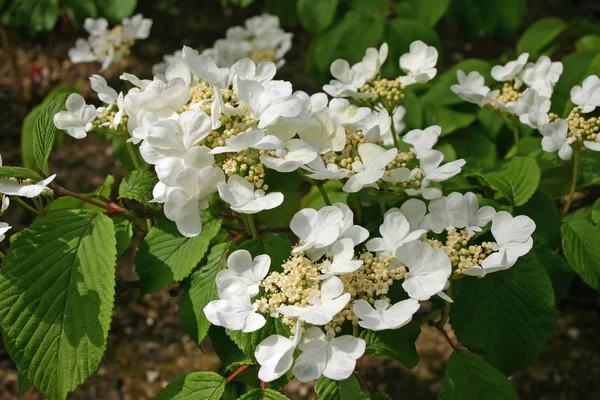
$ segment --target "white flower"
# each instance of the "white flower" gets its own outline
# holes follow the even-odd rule
[[[408,132],[403,136],[402,140],[406,143],[413,145],[409,150],[418,155],[421,151],[428,150],[432,150],[433,147],[437,142],[441,134],[441,126],[433,125],[423,130],[417,129],[412,130]]]
[[[331,163],[325,164],[321,157],[316,157],[314,160],[302,166],[307,172],[307,176],[312,179],[317,180],[325,180],[330,179],[339,180],[347,178],[353,173],[349,169],[339,167],[336,163]]]
[[[5,239],[5,235],[12,227],[5,222],[0,222],[0,242],[1,242]]]
[[[508,262],[507,253],[505,249],[503,249],[489,255],[481,262],[481,266],[474,266],[463,270],[463,274],[471,276],[479,276],[481,277],[487,274],[508,269],[513,265]]]
[[[247,58],[245,58],[238,61],[232,65],[229,71],[229,80],[233,85],[235,91],[239,80],[252,80],[261,83],[265,83],[272,80],[276,73],[277,67],[271,62],[261,62],[257,64],[253,61]]]
[[[343,223],[340,232],[339,239],[348,238],[352,239],[355,246],[363,242],[368,238],[369,234],[368,230],[358,225],[355,225],[353,220],[354,216],[352,210],[346,204],[337,202],[331,205],[340,209],[343,213]]]
[[[419,238],[428,231],[422,229],[418,229],[411,232],[410,224],[404,214],[399,211],[387,213],[381,226],[380,224],[379,231],[382,238],[373,238],[366,243],[367,250],[377,252],[387,252],[394,254],[399,247],[405,243],[419,239]]]
[[[477,196],[471,192],[464,194],[453,192],[450,195],[432,200],[429,204],[429,213],[425,218],[425,224],[434,232],[438,234],[446,229],[461,228],[465,228],[471,235],[475,232],[481,232],[482,228],[490,222],[495,214],[494,208],[487,206],[479,208],[479,202]]]
[[[307,300],[309,305],[304,307],[294,306],[282,306],[277,309],[281,314],[287,317],[297,317],[301,320],[314,325],[324,325],[331,321],[335,315],[342,311],[350,299],[350,293],[344,293],[344,284],[338,277],[332,276],[324,281],[321,286],[319,297],[309,297]]]
[[[8,196],[6,196],[3,194],[1,194],[0,197],[0,215],[5,212],[8,208],[10,204],[10,200]]]
[[[490,91],[490,88],[485,85],[484,77],[476,71],[471,71],[467,76],[462,70],[458,70],[457,73],[459,84],[455,84],[451,86],[451,90],[463,100],[476,104],[482,107],[489,103],[491,101],[499,94],[499,90]]]
[[[543,135],[542,144],[543,150],[547,152],[558,152],[559,157],[564,160],[568,160],[571,159],[573,151],[571,145],[575,139],[567,137],[568,129],[567,121],[563,119],[559,119],[553,122],[544,124],[540,126],[539,131]]]
[[[532,233],[535,231],[536,225],[532,219],[523,215],[515,217],[504,211],[497,212],[492,220],[491,231],[496,241],[495,249],[500,250],[505,250],[508,263],[512,266],[520,256],[527,254],[533,245]]]
[[[386,109],[382,109],[379,111],[372,111],[364,118],[359,121],[356,125],[355,129],[361,131],[368,142],[375,143],[381,140],[385,146],[391,146],[394,144],[394,140],[392,136],[392,119]],[[396,133],[399,133],[406,127],[402,119],[405,113],[405,109],[402,106],[398,106],[394,112],[393,116]]]
[[[323,264],[324,274],[318,277],[320,279],[327,279],[335,275],[341,275],[351,273],[357,270],[362,266],[363,262],[360,260],[354,260],[354,247],[355,245],[352,239],[348,238],[343,238],[332,245],[332,250],[333,258],[331,261],[325,260]]]
[[[68,54],[71,62],[76,63],[80,63],[91,62],[96,61],[96,56],[93,52],[90,43],[86,40],[82,38],[76,39],[75,47],[69,49]]]
[[[351,104],[348,100],[340,98],[335,98],[330,101],[328,111],[332,119],[336,124],[345,125],[355,124],[357,123],[369,115],[372,111],[367,107],[358,107]]]
[[[259,286],[261,282],[265,277],[269,271],[271,260],[268,255],[259,255],[253,259],[250,253],[246,250],[236,250],[228,256],[227,263],[227,269],[220,271],[216,276],[216,283],[218,287],[222,287],[230,280],[239,280],[246,284],[248,292],[250,297],[256,296],[259,292]]]
[[[192,72],[203,80],[221,89],[227,89],[229,85],[229,68],[219,68],[211,57],[204,54],[200,54],[195,50],[187,46],[184,46],[182,52],[182,58]]]
[[[296,329],[293,338],[289,338],[279,335],[272,335],[263,340],[256,348],[254,355],[257,361],[261,367],[258,372],[258,378],[264,382],[271,382],[281,377],[291,368],[294,361],[294,351],[301,338],[301,321],[297,320]]]
[[[108,21],[104,18],[92,19],[94,18],[86,18],[84,22],[84,29],[93,36],[101,36],[105,34],[108,27]]]
[[[367,81],[372,79],[376,77],[379,73],[382,66],[385,62],[387,58],[389,49],[387,43],[383,43],[380,47],[379,50],[375,48],[368,48],[365,53],[361,61],[353,66],[353,68],[361,72]]]
[[[48,190],[47,185],[53,181],[56,176],[55,174],[45,179],[34,184],[22,183],[12,179],[0,178],[0,192],[7,196],[15,196],[31,198],[39,196],[43,191]],[[3,200],[2,208],[3,207],[8,204]]]
[[[396,212],[402,213],[406,218],[410,225],[410,231],[414,231],[418,229],[429,229],[425,223],[424,218],[427,212],[427,208],[426,204],[422,201],[418,199],[409,199],[404,202],[400,208],[395,207],[390,209],[384,214],[384,218],[389,214]]]
[[[258,82],[250,80],[242,80],[238,82],[238,96],[241,101],[247,105],[252,116],[259,121],[257,127],[261,129],[273,124],[281,117],[286,117],[288,118],[297,116],[303,110],[303,104],[301,100],[291,95],[292,93],[292,87],[289,82],[281,81],[272,81],[262,84]]]
[[[444,289],[452,270],[451,261],[442,249],[435,249],[429,244],[419,241],[414,241],[403,244],[396,252],[396,258],[408,268],[408,272],[405,274],[402,286],[411,298],[423,301],[440,292]]]
[[[523,94],[521,99],[515,103],[514,108],[516,115],[518,115],[521,122],[535,129],[539,128],[540,126],[549,122],[549,116],[548,114],[550,110],[551,102],[549,98],[540,94],[535,89],[527,89]]]
[[[518,77],[518,75],[523,69],[527,63],[529,55],[529,53],[524,53],[519,56],[517,60],[511,61],[504,65],[497,65],[492,68],[491,73],[492,77],[497,81],[502,82],[512,81],[516,78],[520,80]]]
[[[264,210],[269,210],[277,207],[283,203],[284,197],[282,193],[275,192],[267,194],[261,189],[254,190],[254,185],[238,175],[232,175],[227,182],[218,182],[218,191],[221,199],[230,204],[230,208],[234,211],[244,214],[252,214],[260,212]]]
[[[361,299],[354,301],[353,308],[355,314],[359,319],[358,324],[364,328],[373,331],[378,331],[392,329],[398,329],[407,324],[412,320],[412,316],[417,312],[420,306],[418,300],[412,299],[406,299],[395,304],[390,307],[389,301],[385,300],[376,300],[373,308],[367,301]]]
[[[92,122],[96,117],[96,108],[92,105],[86,105],[84,99],[80,94],[73,93],[68,96],[66,103],[66,111],[62,111],[54,115],[54,123],[57,128],[62,130],[66,130],[67,134],[77,139],[81,139],[87,137],[87,132],[92,129]]]
[[[268,156],[260,156],[261,162],[267,167],[280,172],[291,172],[316,159],[318,155],[314,149],[303,141],[299,139],[289,139],[284,144],[285,148],[275,150],[276,157]]]
[[[441,190],[436,188],[429,188],[430,182],[442,182],[447,180],[460,173],[461,169],[467,162],[463,159],[457,160],[441,165],[444,157],[440,151],[436,150],[424,150],[419,153],[418,157],[423,174],[423,178],[421,184],[420,189],[406,189],[405,192],[412,196],[422,194],[425,199],[433,199],[441,196]]]
[[[585,147],[593,151],[600,151],[600,142],[594,141],[587,141],[587,140],[583,142],[583,143]]]
[[[125,40],[143,39],[147,39],[150,33],[153,21],[151,19],[143,18],[143,14],[138,14],[128,18],[124,18],[122,21],[122,25],[123,29],[122,38]]]
[[[106,81],[102,76],[95,74],[90,77],[91,87],[98,95],[98,98],[103,102],[107,104],[116,104],[119,94],[114,89],[109,86]]]
[[[529,87],[537,92],[542,96],[549,98],[552,96],[553,89],[563,71],[563,66],[561,62],[553,62],[546,56],[541,56],[535,64],[531,62],[527,64],[521,72],[520,77]]]
[[[373,185],[384,176],[386,166],[396,157],[398,150],[394,148],[389,150],[371,143],[363,143],[358,146],[358,151],[361,161],[353,161],[352,168],[356,175],[351,176],[343,186],[342,190],[349,193],[354,193],[359,191],[365,186]]]
[[[348,335],[332,338],[326,335],[317,327],[313,327],[306,330],[298,346],[302,350],[302,354],[298,357],[294,365],[293,370],[294,375],[300,382],[308,382],[317,379],[322,376],[339,381],[349,378],[353,372],[356,365],[356,360],[362,356],[366,348],[365,340]]]
[[[266,322],[265,318],[254,310],[250,300],[250,296],[246,285],[243,281],[235,279],[231,279],[223,282],[218,288],[218,292],[219,300],[214,300],[210,302],[204,307],[203,311],[206,317],[211,324],[224,327],[231,330],[241,331],[247,333],[256,331],[264,326]]]
[[[245,132],[239,135],[231,137],[225,140],[226,146],[216,147],[211,151],[211,154],[218,154],[232,152],[240,152],[250,148],[264,150],[284,149],[284,143],[277,137],[273,135],[266,135],[264,130],[250,130],[252,131]]]
[[[579,107],[582,113],[588,113],[593,111],[600,106],[600,78],[595,75],[591,75],[584,80],[581,86],[574,86],[571,90],[570,94],[572,102]]]
[[[409,74],[399,79],[402,85],[407,86],[416,83],[425,83],[434,78],[437,73],[436,65],[438,57],[438,52],[436,48],[428,45],[418,39],[410,45],[409,53],[402,55],[399,60],[400,68]]]
[[[323,86],[323,90],[331,96],[334,97],[347,97],[362,98],[373,97],[373,95],[369,93],[359,93],[358,90],[363,87],[367,80],[363,71],[355,68],[351,68],[348,62],[342,59],[337,59],[331,64],[330,69],[332,76],[337,79],[332,80],[327,84]]]
[[[327,206],[322,208],[318,211],[311,208],[302,209],[295,214],[290,223],[290,228],[295,235],[300,238],[300,242],[291,252],[298,253],[313,248],[320,249],[328,246],[334,243],[339,237],[344,225],[344,213],[340,208],[332,206]]]

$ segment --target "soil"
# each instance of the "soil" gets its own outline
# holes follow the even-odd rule
[[[120,260],[117,273],[119,283],[106,354],[98,372],[70,395],[72,399],[140,400],[152,398],[177,375],[197,370],[218,370],[220,363],[207,342],[197,345],[184,332],[177,313],[179,290],[175,285],[142,297],[137,289],[126,289],[123,283],[139,279],[132,268],[135,243]],[[600,305],[597,293],[576,279],[566,299],[558,306],[558,317],[544,353],[530,366],[510,378],[522,399],[593,399],[600,390],[600,348],[598,344]],[[19,136],[23,115],[57,85],[84,83],[84,95],[89,93],[88,77],[97,71],[98,65],[74,65],[66,60],[66,52],[79,33],[62,24],[51,34],[29,40],[22,32],[9,31],[9,40],[17,59],[23,101],[17,101],[18,85],[5,53],[1,54],[0,75],[0,151],[5,165],[20,165]],[[174,1],[158,1],[162,8],[142,2],[142,12],[155,20],[151,39],[138,43],[132,52],[137,56],[123,65],[111,67],[104,75],[110,82],[117,82],[121,70],[134,71],[141,76],[148,76],[151,65],[159,61],[163,53],[170,53],[185,44],[200,48],[207,47],[224,34],[226,28],[240,23],[247,17],[256,13],[256,8],[224,12],[218,1],[205,1],[200,8],[190,0],[173,7]],[[420,360],[418,367],[410,370],[394,362],[372,357],[364,357],[357,368],[374,390],[388,392],[392,398],[434,399],[440,386],[446,361],[453,350],[434,328],[424,326],[417,343]],[[125,173],[108,145],[95,136],[79,142],[67,137],[63,148],[51,156],[51,168],[63,185],[78,192],[90,192],[103,183],[105,175],[111,172],[119,182]],[[310,38],[295,28],[295,45],[280,76],[293,82],[296,87],[312,93],[316,90],[314,83],[304,74],[304,59]],[[466,56],[496,58],[516,40],[485,37],[480,51],[449,46],[446,66]],[[0,399],[17,399],[18,375],[13,363],[3,349],[0,336]],[[543,2],[531,1],[526,21],[549,15],[562,15],[557,1]],[[30,223],[29,216],[14,205],[3,218],[18,231]],[[312,387],[292,380],[285,392],[291,399],[308,399],[313,397]],[[598,1],[579,1],[570,12],[575,18],[598,12]],[[43,398],[32,388],[20,398],[28,400]],[[451,33],[455,28],[443,26],[444,31]],[[447,330],[453,338],[450,325]]]

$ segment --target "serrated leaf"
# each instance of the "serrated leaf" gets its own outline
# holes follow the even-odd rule
[[[543,265],[552,283],[556,305],[565,297],[566,297],[574,277],[575,273],[568,265],[565,259],[557,254],[557,252],[553,249],[543,240],[535,240],[534,238],[535,248],[531,253],[531,257],[534,257],[540,265]]]
[[[476,115],[472,113],[459,112],[446,107],[438,106],[440,107],[427,107],[425,110],[425,116],[426,126],[435,125],[439,125],[442,129],[441,136],[446,136],[458,130],[470,126],[476,119]]]
[[[140,245],[135,257],[135,263],[136,271],[140,278],[142,294],[147,294],[175,282],[185,279],[202,259],[208,249],[211,239],[216,236],[219,231],[222,221],[218,219],[213,219],[203,223],[202,231],[200,235],[190,238],[182,236],[173,222],[166,220],[159,220],[152,228]]]
[[[598,199],[594,204],[591,213],[591,219],[594,224],[598,226],[600,226],[600,199]]]
[[[597,290],[600,290],[600,228],[584,220],[577,219],[564,223],[561,230],[562,234],[562,244],[565,255],[570,265],[587,284]]]
[[[302,26],[311,34],[317,34],[322,32],[329,26],[330,26],[334,19],[339,0],[297,0],[297,12]]]
[[[39,169],[46,173],[48,172],[48,159],[53,147],[56,135],[57,129],[54,124],[53,116],[64,108],[67,94],[61,94],[53,98],[51,102],[44,107],[35,121],[33,128],[33,152],[36,163]]]
[[[467,278],[455,281],[453,285],[453,301],[450,316],[450,322],[460,342],[468,347],[481,350],[485,353],[484,358],[493,366],[506,374],[510,374],[534,360],[542,351],[555,319],[553,290],[551,283],[543,267],[531,256],[522,257],[511,269],[490,274],[481,279],[475,278]]]
[[[128,249],[132,239],[133,235],[133,223],[132,221],[122,217],[118,217],[113,219],[115,227],[116,242],[117,252],[117,257],[119,257]]]
[[[119,199],[128,199],[137,201],[147,207],[155,207],[156,205],[152,203],[149,203],[154,197],[152,193],[153,189],[158,182],[157,176],[152,172],[145,170],[134,170],[123,179],[119,187]]]
[[[227,267],[227,259],[233,248],[233,244],[230,242],[215,245],[211,248],[206,265],[193,273],[184,283],[184,293],[180,300],[179,307],[179,315],[185,330],[188,335],[199,344],[203,340],[207,333],[210,325],[204,314],[203,309],[209,302],[218,298],[218,291],[215,280],[217,273]]]
[[[393,330],[387,330],[376,332],[368,330],[362,330],[360,335],[367,343],[366,354],[369,354],[393,359],[403,364],[408,368],[412,368],[416,367],[419,361],[419,356],[416,349],[415,343],[420,333],[420,326],[416,322],[412,322],[407,325],[399,329]]]
[[[114,228],[111,219],[101,213],[65,211],[52,213],[35,221],[32,225],[17,236],[11,246],[0,270],[0,325],[2,329],[4,344],[19,370],[49,399],[65,399],[69,393],[97,370],[105,350],[114,301],[116,248]]]
[[[530,58],[537,58],[562,32],[566,28],[566,24],[559,18],[551,17],[538,20],[536,23],[529,27],[518,41],[516,50],[518,54],[526,52],[530,53]]]
[[[242,351],[229,337],[226,332],[225,328],[213,325],[211,325],[208,333],[213,349],[219,358],[220,359],[223,370],[227,371],[236,366],[248,364],[252,364],[252,359],[247,357]],[[184,328],[189,335],[189,330],[184,323]],[[183,321],[184,316],[180,314]]]
[[[27,168],[21,167],[4,166],[0,166],[0,179],[7,178],[30,179],[34,181],[38,181],[42,180],[40,175],[34,171]]]
[[[185,375],[179,376],[169,383],[153,400],[216,400],[220,399],[225,389],[226,382],[225,378],[213,372],[193,372]]]
[[[549,245],[553,246],[557,245],[560,239],[560,225],[561,221],[558,209],[550,197],[539,189],[529,200],[527,203],[515,209],[515,214],[524,214],[532,218],[536,224],[536,229],[533,235],[535,239],[540,238],[546,241]]]
[[[524,205],[533,195],[536,191],[540,181],[541,172],[535,160],[530,157],[513,157],[498,164],[493,168],[486,171],[481,174],[482,178],[490,185],[516,206]]]
[[[245,394],[238,399],[241,400],[290,400],[287,396],[273,390],[269,389],[261,390],[263,389],[253,389]]]
[[[439,400],[477,400],[481,399],[492,400],[505,400],[518,399],[516,392],[507,377],[487,363],[484,359],[477,355],[466,350],[456,350],[451,356],[448,362],[444,379],[437,398]]]
[[[235,331],[227,330],[227,334],[244,353],[248,357],[253,358],[256,347],[265,339],[269,336],[277,334],[287,337],[290,337],[290,329],[279,319],[272,318],[267,316],[266,319],[266,324],[260,330],[249,333],[244,333],[241,331]]]
[[[330,400],[365,400],[370,397],[366,394],[361,392],[360,384],[357,378],[353,374],[349,378],[343,381],[337,381],[329,379],[323,376],[316,381],[315,386],[315,391],[317,394],[319,399]]]

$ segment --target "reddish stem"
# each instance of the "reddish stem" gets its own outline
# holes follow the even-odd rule
[[[64,195],[72,197],[104,209],[107,210],[107,214],[120,214],[125,213],[128,211],[111,201],[107,204],[99,202],[77,193],[70,191],[53,182],[50,184],[50,188],[60,195]]]
[[[247,233],[245,232],[243,232],[239,234],[231,241],[234,243],[235,243],[242,239],[246,236],[247,236]]]
[[[237,376],[244,371],[250,366],[248,365],[242,365],[227,378],[226,377],[226,382],[229,383]]]
[[[367,381],[366,380],[359,372],[355,370],[353,374],[357,377],[364,389],[366,389],[369,394],[373,393],[372,392],[371,388]]]

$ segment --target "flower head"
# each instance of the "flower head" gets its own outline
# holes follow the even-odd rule
[[[66,111],[62,111],[54,115],[54,123],[57,128],[62,130],[66,130],[67,134],[77,139],[81,139],[87,137],[87,132],[91,130],[92,126],[91,122],[96,118],[96,108],[92,105],[86,105],[84,99],[80,94],[73,93],[68,96],[66,103]]]
[[[467,76],[462,70],[458,70],[457,73],[459,84],[455,84],[451,86],[451,90],[461,98],[466,101],[476,104],[482,107],[489,103],[491,101],[499,94],[499,90],[490,91],[490,88],[485,85],[484,77],[476,71],[471,71]]]
[[[262,189],[254,190],[254,185],[238,175],[232,175],[227,182],[220,182],[217,184],[219,194],[222,200],[230,204],[231,210],[244,214],[252,214],[260,212],[264,210],[269,210],[277,207],[283,203],[284,197],[282,193],[272,193],[266,194]]]
[[[412,299],[403,300],[391,306],[388,300],[376,300],[374,304],[374,308],[365,300],[359,299],[354,302],[353,307],[354,314],[359,318],[358,324],[362,327],[369,330],[376,331],[391,329],[398,329],[407,324],[411,321],[414,314],[419,308],[419,304],[418,300]]]
[[[402,85],[408,86],[414,83],[425,83],[434,78],[437,73],[436,65],[438,57],[438,52],[436,48],[428,45],[418,39],[416,42],[411,43],[409,52],[401,56],[399,61],[400,67],[403,71],[407,72],[408,76],[402,77],[400,81]]]
[[[571,90],[570,94],[572,102],[579,107],[582,113],[588,113],[593,111],[600,106],[600,78],[595,75],[591,75],[584,80],[581,86],[574,86]]]
[[[567,137],[568,129],[568,124],[566,120],[562,119],[555,120],[556,121],[544,124],[540,126],[539,131],[543,135],[542,144],[543,150],[547,152],[558,152],[559,157],[564,160],[569,160],[572,156],[573,150],[571,146],[574,140],[572,137]]]

